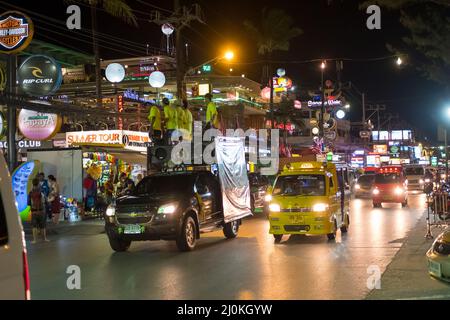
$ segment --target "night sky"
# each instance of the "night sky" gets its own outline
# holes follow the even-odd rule
[[[382,10],[382,30],[371,31],[366,28],[367,14],[358,8],[360,1],[344,0],[299,0],[295,1],[237,0],[216,1],[212,0],[180,1],[184,4],[199,2],[204,12],[206,24],[193,23],[191,28],[185,33],[186,42],[190,44],[190,65],[197,65],[220,54],[224,49],[233,48],[236,52],[237,65],[233,66],[237,74],[245,73],[248,77],[257,81],[261,80],[261,64],[251,63],[262,59],[257,54],[256,46],[243,27],[243,21],[248,20],[258,21],[262,7],[285,9],[295,20],[295,24],[305,32],[292,41],[289,52],[277,52],[274,56],[278,67],[284,67],[297,86],[304,88],[317,87],[320,82],[320,74],[319,63],[282,63],[288,61],[300,61],[314,59],[326,59],[341,58],[363,60],[393,55],[386,48],[386,43],[401,44],[401,38],[408,33],[400,26],[398,13]],[[380,61],[344,61],[343,81],[350,81],[367,94],[368,103],[386,103],[389,112],[399,113],[400,117],[423,131],[433,140],[436,135],[436,122],[446,99],[444,88],[431,81],[424,79],[416,69],[418,61],[411,62],[400,69],[396,67],[394,58]],[[101,56],[106,59],[121,58],[131,55],[145,55],[146,44],[160,48],[163,42],[160,27],[147,21],[153,5],[162,9],[162,13],[168,15],[173,8],[172,0],[128,0],[127,3],[133,8],[138,19],[139,28],[131,27],[99,10],[99,26],[100,32],[117,37],[117,39],[102,43]],[[24,0],[7,0],[1,2],[0,9],[14,9],[10,4],[32,11],[28,13],[34,21],[36,29],[35,38],[87,52],[92,52],[88,37],[84,37],[82,31],[70,31],[64,28],[67,4],[62,0],[51,0],[52,7],[44,6],[42,1]],[[82,28],[90,29],[89,9],[82,4]],[[360,106],[355,103],[351,113],[351,119],[357,121],[361,119]],[[336,76],[331,62],[325,77],[334,80]],[[124,45],[120,39],[132,41],[134,46]],[[49,23],[47,17],[57,20]]]

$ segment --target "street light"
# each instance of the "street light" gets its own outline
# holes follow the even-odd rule
[[[400,66],[403,64],[403,59],[402,61],[401,57],[398,57],[396,61],[396,63],[399,67]]]
[[[232,60],[234,57],[234,52],[232,51],[227,51],[224,56],[225,59],[228,60]]]
[[[343,107],[345,107],[345,109],[350,109],[350,104],[347,104]]]

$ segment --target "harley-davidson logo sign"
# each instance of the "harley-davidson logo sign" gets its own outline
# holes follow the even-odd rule
[[[25,15],[19,12],[14,11],[6,12],[0,16],[0,52],[5,53],[14,53],[22,50],[26,48],[31,40],[33,35],[33,25],[30,19]]]

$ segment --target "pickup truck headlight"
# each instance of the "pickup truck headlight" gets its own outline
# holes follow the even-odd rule
[[[323,203],[320,203],[313,205],[312,209],[314,213],[315,212],[323,212],[327,210],[328,210],[328,204]]]
[[[107,207],[106,212],[106,216],[111,217],[115,215],[115,207],[111,205]]]
[[[177,205],[175,204],[169,204],[161,206],[158,209],[158,214],[172,214],[176,211]]]
[[[280,205],[273,203],[269,205],[269,210],[272,212],[280,212],[281,210],[281,209]]]

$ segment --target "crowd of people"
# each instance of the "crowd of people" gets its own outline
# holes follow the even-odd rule
[[[150,123],[150,127],[149,132],[151,137],[156,141],[160,141],[166,144],[171,144],[174,136],[178,139],[182,136],[182,139],[190,140],[192,138],[193,124],[194,119],[187,100],[183,100],[181,104],[171,104],[169,98],[162,98],[162,106],[152,105],[149,112],[148,119]],[[214,104],[212,94],[209,93],[205,95],[206,107],[206,129],[219,127],[219,119],[216,105]],[[174,135],[174,132],[179,132],[178,135]]]

